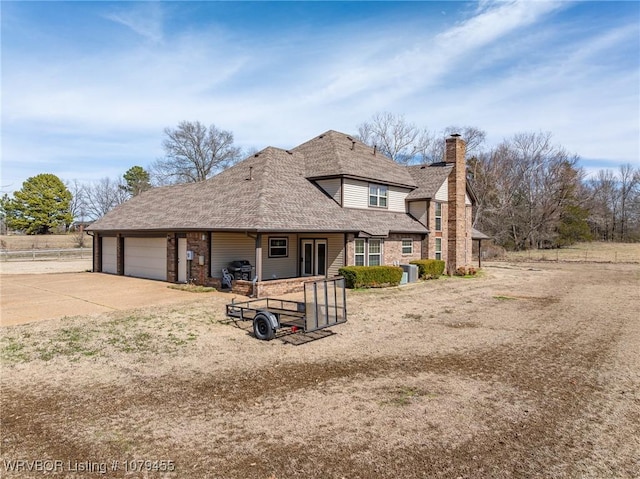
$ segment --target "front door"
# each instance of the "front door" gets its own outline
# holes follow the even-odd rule
[[[301,250],[302,254],[301,261],[301,276],[322,276],[327,274],[327,241],[318,239],[303,239],[301,242]]]

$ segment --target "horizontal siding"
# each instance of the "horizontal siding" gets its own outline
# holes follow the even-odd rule
[[[341,204],[342,188],[341,178],[333,178],[331,179],[321,180],[317,181],[318,186],[322,189],[339,204]]]
[[[350,179],[345,179],[343,189],[343,207],[354,208],[368,209],[368,183],[362,181]]]
[[[222,277],[222,268],[226,268],[230,262],[237,260],[248,260],[255,268],[255,239],[248,236],[242,233],[212,232],[211,249],[211,277],[218,278]]]
[[[283,235],[275,234],[271,235],[263,234],[262,241],[263,261],[262,280],[278,279],[296,277],[298,273],[297,265],[298,259],[298,242],[297,235]],[[288,238],[288,256],[281,258],[269,258],[269,238]]]
[[[345,265],[345,238],[343,234],[327,235],[329,255],[328,260],[328,275],[329,277],[338,275],[338,270]]]
[[[352,208],[369,209],[369,183],[367,182],[351,179],[345,179],[343,189],[343,207]],[[405,199],[411,190],[393,186],[388,187],[388,211],[406,212]]]
[[[444,181],[441,187],[440,187],[436,193],[435,197],[436,201],[444,202],[448,201],[448,181]]]
[[[427,226],[427,201],[414,201],[409,203],[409,213],[425,226]]]
[[[389,210],[397,212],[406,212],[405,200],[410,191],[409,189],[402,188],[391,186],[389,189],[389,196],[388,200],[389,204]]]

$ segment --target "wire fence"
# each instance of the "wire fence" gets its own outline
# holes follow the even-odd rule
[[[69,248],[67,249],[40,249],[18,250],[0,250],[0,261],[6,262],[13,261],[45,261],[60,260],[83,259],[91,259],[93,248]]]
[[[511,261],[534,262],[584,262],[607,263],[640,263],[640,244],[619,244],[609,247],[585,247],[567,248],[543,250],[532,250],[516,252],[507,252],[504,256],[488,259],[490,261]]]

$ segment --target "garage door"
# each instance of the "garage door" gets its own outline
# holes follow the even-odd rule
[[[102,272],[108,273],[117,274],[117,237],[102,237]]]
[[[164,238],[125,238],[124,269],[124,274],[128,276],[162,280],[166,281],[167,275],[167,240]]]

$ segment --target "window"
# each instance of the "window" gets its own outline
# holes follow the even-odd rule
[[[436,202],[435,205],[435,230],[438,231],[442,231],[442,205],[440,202]]]
[[[377,239],[370,239],[368,246],[369,246],[368,263],[369,266],[377,266],[381,265],[381,240]]]
[[[355,239],[355,266],[365,266],[365,239]]]
[[[269,238],[269,257],[273,258],[288,257],[288,238]]]
[[[402,242],[402,254],[405,255],[409,255],[413,254],[413,240],[411,239],[403,239]]]
[[[387,186],[381,185],[369,184],[369,206],[387,208],[388,192]]]
[[[440,260],[442,259],[442,238],[435,238],[435,259]]]
[[[355,239],[354,244],[354,264],[357,266],[378,266],[382,264],[382,240],[378,239],[370,239],[367,241],[364,239]]]

